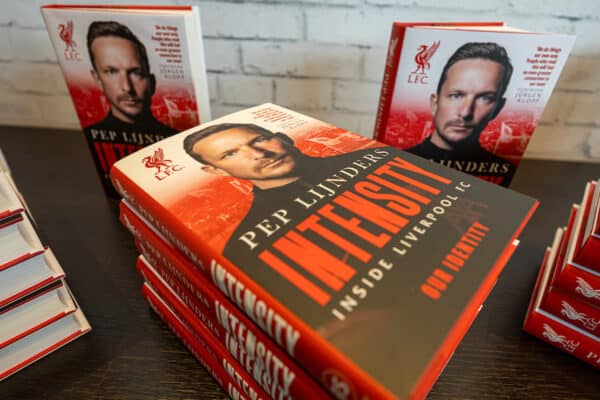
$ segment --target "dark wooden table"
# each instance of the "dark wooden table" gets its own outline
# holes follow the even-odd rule
[[[66,131],[0,127],[0,144],[12,168],[14,177],[29,205],[44,239],[52,248],[67,274],[67,280],[93,328],[92,332],[0,383],[0,399],[221,399],[227,397],[203,368],[149,309],[140,293],[141,281],[134,267],[137,254],[131,237],[118,222],[117,201],[104,197],[82,134]],[[599,371],[524,333],[521,326],[544,251],[551,241],[556,227],[565,225],[571,203],[580,201],[586,180],[600,178],[600,164],[593,164],[524,160],[511,188],[541,200],[541,205],[521,237],[521,245],[510,261],[475,322],[430,393],[428,399],[600,399],[600,375]]]

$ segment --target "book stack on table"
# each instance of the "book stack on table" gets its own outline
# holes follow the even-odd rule
[[[265,104],[206,123],[166,139],[119,160],[110,171],[113,184],[122,197],[120,219],[133,235],[141,253],[136,265],[145,280],[142,291],[149,304],[175,332],[232,398],[315,399],[369,399],[424,398],[468,329],[516,247],[519,234],[538,205],[535,200],[490,183],[431,162],[273,104]]]
[[[524,330],[599,369],[600,365],[600,181],[590,181],[586,185],[581,203],[573,205],[566,227],[558,228],[551,246],[546,251],[524,323]]]
[[[65,274],[50,248],[42,244],[24,200],[13,180],[4,158],[0,153],[0,380],[4,379],[85,333],[90,330],[90,326],[73,297],[64,279]]]

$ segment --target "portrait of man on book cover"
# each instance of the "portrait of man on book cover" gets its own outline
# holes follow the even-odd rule
[[[102,120],[85,128],[86,132],[93,137],[101,136],[110,131],[150,134],[165,137],[170,136],[178,131],[158,121],[151,112],[151,101],[156,89],[156,79],[150,68],[146,47],[128,27],[115,21],[95,21],[90,24],[87,34],[87,48],[92,65],[91,74],[96,85],[102,92],[110,106],[108,113]]]
[[[573,43],[573,36],[556,34],[531,34],[508,27],[499,27],[435,26],[400,24],[394,25],[383,81],[374,136],[379,141],[422,157],[502,186],[509,186],[555,86]]]
[[[253,123],[225,123],[210,126],[187,136],[184,141],[184,148],[187,154],[200,163],[203,171],[217,176],[234,178],[251,182],[252,186],[252,198],[250,207],[236,227],[226,244],[222,254],[234,260],[248,251],[259,253],[259,248],[275,239],[279,232],[270,232],[276,224],[286,224],[288,220],[298,219],[300,213],[312,213],[311,202],[334,194],[337,187],[323,183],[328,176],[338,173],[358,174],[361,167],[367,168],[386,158],[390,153],[384,148],[374,148],[360,149],[334,155],[322,156],[314,156],[304,153],[305,146],[297,147],[292,137],[280,132],[275,132]],[[256,231],[257,223],[269,239],[262,241],[247,232]],[[262,221],[272,221],[262,225]],[[277,210],[284,210],[278,214]]]
[[[433,133],[418,144],[405,150],[411,153],[453,167],[455,162],[464,162],[471,163],[472,172],[482,172],[492,177],[503,177],[508,181],[512,178],[515,168],[508,160],[502,158],[483,148],[480,143],[480,135],[490,121],[497,117],[506,102],[505,94],[513,72],[511,61],[504,47],[492,42],[487,43],[469,42],[458,48],[445,64],[435,92],[430,95],[430,108],[433,118]]]

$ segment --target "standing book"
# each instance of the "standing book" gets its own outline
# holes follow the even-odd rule
[[[217,120],[166,139],[116,162],[110,173],[117,191],[186,256],[204,275],[270,337],[334,395],[350,398],[424,398],[467,330],[517,245],[517,237],[538,205],[535,200],[273,104],[264,104]],[[151,168],[142,161],[147,157],[157,156],[164,162]]]
[[[180,131],[210,120],[210,109],[199,11],[197,7],[181,6],[120,6],[44,5],[41,10],[80,123],[105,190],[110,195],[115,195],[108,176],[110,167],[115,161],[136,150]]]
[[[574,41],[574,36],[568,35],[529,32],[505,26],[501,22],[471,23],[393,23],[382,84],[374,134],[375,139],[390,145],[503,186],[508,186],[518,166],[566,61]]]

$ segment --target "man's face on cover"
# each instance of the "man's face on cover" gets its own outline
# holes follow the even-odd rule
[[[112,114],[117,118],[128,123],[132,123],[149,108],[153,87],[150,74],[145,69],[141,61],[137,47],[133,42],[119,37],[111,36],[95,38],[91,46],[94,57],[95,68],[91,72],[97,84],[111,105]]]
[[[222,175],[227,175],[242,179],[248,179],[257,183],[272,180],[286,179],[293,176],[298,163],[296,150],[293,145],[288,143],[277,137],[264,133],[256,132],[248,128],[241,127],[224,130],[210,135],[196,142],[192,148],[193,152],[199,155],[206,163],[205,170]]]
[[[441,148],[451,150],[456,145],[473,135],[478,135],[498,113],[504,104],[505,99],[500,97],[500,91],[504,67],[499,63],[486,59],[475,58],[458,61],[448,69],[446,77],[439,94],[431,95],[430,106],[434,119],[435,131],[430,141]]]

